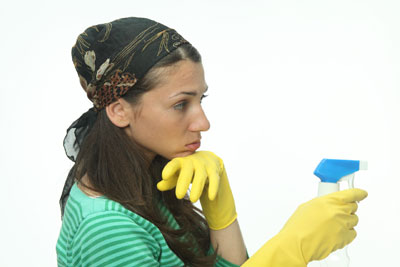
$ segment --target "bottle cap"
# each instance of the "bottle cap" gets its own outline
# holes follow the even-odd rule
[[[360,165],[364,168],[368,167],[365,161],[361,165],[359,160],[350,160],[328,159],[323,159],[319,164],[315,170],[314,174],[321,179],[321,182],[328,183],[336,183],[343,177],[351,174],[360,170]]]

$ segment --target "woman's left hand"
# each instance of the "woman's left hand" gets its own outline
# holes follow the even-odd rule
[[[191,183],[190,201],[195,202],[200,199],[203,211],[210,228],[214,230],[219,230],[225,228],[235,221],[237,215],[234,200],[222,159],[211,152],[205,151],[199,151],[186,157],[180,157],[172,159],[164,168],[162,174],[162,180],[156,185],[160,191],[164,191],[176,188],[176,195],[178,199],[182,199],[186,194]]]

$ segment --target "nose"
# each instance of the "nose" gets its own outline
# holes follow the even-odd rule
[[[210,127],[210,123],[207,118],[202,107],[200,106],[197,112],[194,114],[193,119],[189,126],[189,130],[195,132],[208,131]]]

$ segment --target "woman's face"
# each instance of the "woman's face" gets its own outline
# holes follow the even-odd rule
[[[210,124],[205,114],[201,105],[201,101],[207,88],[205,80],[203,67],[201,63],[195,63],[189,60],[183,60],[169,67],[165,67],[165,71],[162,71],[161,81],[158,86],[143,94],[139,103],[134,106],[130,115],[130,125],[126,128],[127,134],[133,138],[139,145],[143,147],[147,155],[152,159],[158,154],[168,159],[190,155],[200,146],[201,132],[206,131],[210,128]]]

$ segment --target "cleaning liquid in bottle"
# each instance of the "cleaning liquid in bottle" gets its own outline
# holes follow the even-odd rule
[[[318,196],[322,196],[331,193],[335,192],[340,191],[340,182],[347,181],[349,189],[354,188],[354,180],[355,172],[362,170],[367,170],[368,166],[366,161],[349,160],[327,159],[323,159],[319,164],[315,170],[314,174],[321,179],[318,190]],[[347,246],[339,250],[334,251],[326,258],[320,261],[319,262],[320,267],[349,267],[350,259],[347,250]]]

